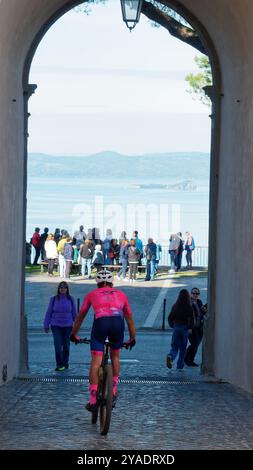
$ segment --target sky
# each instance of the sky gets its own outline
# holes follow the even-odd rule
[[[37,152],[55,155],[86,155],[108,150],[130,155],[167,152],[197,151],[210,152],[210,110],[198,101],[194,101],[191,95],[186,91],[188,87],[184,77],[191,72],[197,72],[194,58],[198,53],[195,49],[174,38],[163,28],[154,28],[143,14],[134,30],[130,33],[122,19],[120,4],[119,0],[109,0],[104,4],[93,5],[89,16],[72,10],[60,18],[49,30],[40,43],[33,60],[30,73],[30,82],[39,85],[36,91],[29,101],[29,152]]]

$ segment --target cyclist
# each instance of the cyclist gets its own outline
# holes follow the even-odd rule
[[[107,337],[113,344],[110,348],[110,354],[113,372],[113,406],[115,406],[118,380],[119,379],[120,367],[119,353],[123,343],[124,333],[124,318],[128,327],[130,339],[126,342],[126,347],[132,349],[135,345],[135,327],[130,306],[127,297],[125,293],[113,287],[113,274],[109,271],[105,269],[98,272],[96,278],[97,288],[87,294],[84,299],[79,313],[74,323],[70,338],[72,342],[78,343],[80,339],[77,335],[82,323],[92,305],[94,312],[94,320],[91,333],[91,362],[89,378],[90,386],[90,399],[86,406],[87,410],[92,412],[96,404],[99,375],[99,369],[101,365],[104,348],[104,343]]]

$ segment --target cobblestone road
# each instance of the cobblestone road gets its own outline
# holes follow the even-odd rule
[[[49,297],[54,294],[59,281],[47,282],[40,276],[35,279],[29,278],[26,286],[27,292],[26,307],[29,323],[29,347],[30,373],[0,387],[0,449],[55,449],[106,450],[119,449],[144,450],[215,449],[253,449],[253,397],[231,385],[200,375],[199,368],[185,368],[183,372],[178,372],[174,369],[168,370],[165,365],[165,358],[170,342],[171,331],[161,331],[163,290],[167,299],[167,310],[175,300],[178,290],[183,287],[196,285],[201,288],[203,301],[206,293],[206,278],[198,279],[173,279],[168,289],[164,279],[150,283],[123,287],[129,296],[138,329],[136,347],[131,351],[122,351],[121,381],[119,385],[120,396],[113,414],[109,435],[104,437],[99,434],[98,426],[90,424],[90,415],[84,408],[88,395],[89,348],[84,345],[71,346],[70,370],[60,373],[55,372],[54,356],[52,336],[43,334],[41,325]],[[73,282],[70,287],[74,295],[82,297],[84,292],[94,287],[93,283],[83,283],[78,285]],[[157,308],[152,329],[144,329],[143,326],[155,303]],[[88,330],[92,319],[91,314],[82,335],[90,335]],[[195,360],[201,362],[201,350]],[[160,294],[161,304],[155,302]]]

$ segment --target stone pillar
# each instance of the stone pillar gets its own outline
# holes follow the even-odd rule
[[[206,95],[210,98],[212,105],[210,117],[212,122],[211,126],[210,173],[209,215],[209,242],[208,265],[208,305],[207,320],[205,321],[204,330],[202,360],[202,373],[213,375],[214,373],[214,363],[215,351],[214,342],[216,309],[215,311],[216,299],[216,256],[217,234],[217,214],[218,192],[219,165],[220,131],[220,101],[221,95],[216,86],[207,86],[203,88]]]
[[[26,196],[27,190],[27,139],[29,135],[28,132],[28,119],[30,115],[28,112],[28,101],[31,95],[36,91],[37,85],[33,84],[28,84],[23,88],[24,104],[24,187],[25,189],[23,197],[24,197],[23,206],[24,213],[23,236],[23,258],[22,262],[23,266],[23,274],[21,292],[20,317],[20,345],[19,368],[19,373],[23,373],[27,372],[29,368],[28,353],[27,321],[27,317],[25,313],[25,274],[26,252],[26,248],[25,244],[26,240],[26,220],[27,200]]]

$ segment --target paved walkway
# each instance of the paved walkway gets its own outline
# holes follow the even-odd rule
[[[137,282],[133,285],[124,285],[123,289],[128,293],[138,327],[136,347],[131,351],[122,351],[121,381],[119,385],[120,396],[113,414],[110,432],[103,438],[99,433],[97,425],[91,425],[89,413],[83,408],[88,396],[89,349],[86,345],[71,346],[70,370],[60,373],[55,372],[54,355],[51,335],[45,335],[42,330],[42,321],[49,297],[54,294],[59,280],[38,276],[32,276],[27,279],[27,303],[26,307],[29,323],[29,345],[30,373],[0,387],[0,449],[74,449],[105,450],[120,449],[143,450],[216,449],[253,449],[253,397],[246,393],[226,383],[219,382],[210,377],[202,376],[197,368],[186,368],[180,373],[174,368],[170,370],[166,368],[165,359],[171,337],[170,330],[161,331],[164,293],[167,300],[167,310],[174,301],[180,288],[195,285],[201,288],[203,301],[206,293],[206,278],[162,278],[151,283]],[[94,287],[94,283],[87,281],[71,281],[71,292],[76,296],[82,297],[85,292]],[[91,319],[88,319],[82,334],[88,336]],[[145,322],[152,318],[152,327],[144,328]],[[201,362],[201,350],[196,358],[197,362]]]

